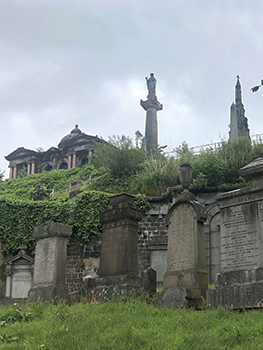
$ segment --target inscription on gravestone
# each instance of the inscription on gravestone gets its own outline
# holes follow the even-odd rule
[[[256,203],[250,203],[248,204],[238,205],[234,207],[225,209],[222,211],[223,217],[221,232],[221,267],[222,271],[229,271],[253,268],[260,266],[260,258],[261,256],[260,251],[261,247],[260,240],[261,230],[258,222],[258,217],[260,216],[262,222],[263,212],[263,208]]]
[[[194,210],[192,206],[188,204],[184,204],[176,208],[172,216],[171,223],[169,227],[168,232],[170,242],[169,243],[172,248],[169,252],[167,266],[168,264],[168,271],[183,271],[193,269],[195,265],[194,264]]]
[[[55,246],[56,248],[55,241],[56,239],[53,237],[49,238],[45,238],[41,240],[38,241],[38,244],[36,249],[35,264],[34,279],[34,283],[52,283],[54,278],[54,269],[53,264],[54,266],[55,252]]]

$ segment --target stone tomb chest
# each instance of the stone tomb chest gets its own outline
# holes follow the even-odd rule
[[[6,291],[5,296],[9,298],[15,299],[26,298],[28,297],[28,292],[32,285],[33,277],[33,273],[34,259],[28,255],[27,255],[25,251],[25,247],[21,247],[18,254],[7,260],[5,269],[6,279]]]

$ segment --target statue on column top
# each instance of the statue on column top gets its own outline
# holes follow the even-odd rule
[[[156,95],[156,83],[157,81],[155,77],[154,78],[154,73],[150,73],[150,78],[146,77],[145,76],[146,81],[149,94],[150,95]]]

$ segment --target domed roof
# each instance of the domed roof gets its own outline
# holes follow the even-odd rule
[[[76,124],[74,129],[71,130],[70,134],[81,134],[82,133],[80,129],[77,128],[79,127],[78,124]]]
[[[73,141],[78,138],[81,134],[85,135],[85,133],[84,133],[78,128],[78,124],[76,124],[74,129],[71,130],[70,134],[68,134],[62,138],[58,145],[58,148],[63,148],[69,145]]]

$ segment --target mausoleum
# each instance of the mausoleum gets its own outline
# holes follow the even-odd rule
[[[94,136],[88,135],[80,130],[77,124],[76,124],[74,129],[68,134],[62,138],[57,147],[50,147],[47,151],[39,152],[21,147],[18,148],[5,157],[9,164],[10,171],[9,176],[10,179],[20,177],[22,171],[25,169],[28,175],[45,171],[50,171],[54,169],[62,169],[67,170],[75,167],[79,167],[88,164],[88,156],[92,155],[95,144],[102,141],[98,136]]]

